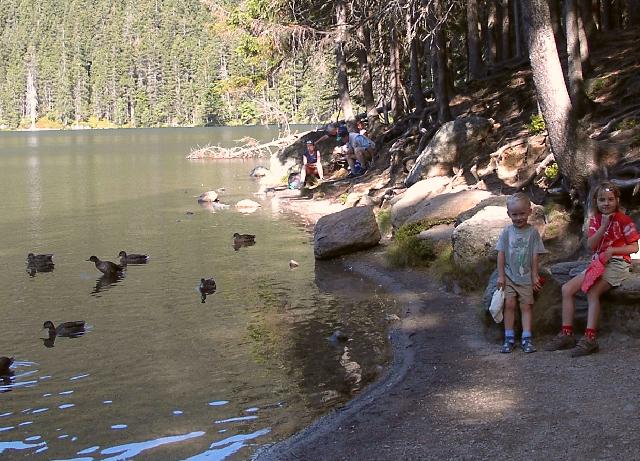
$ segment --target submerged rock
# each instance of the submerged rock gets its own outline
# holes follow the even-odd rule
[[[211,190],[203,193],[198,197],[198,202],[213,202],[217,200],[218,198],[218,193],[215,191]]]

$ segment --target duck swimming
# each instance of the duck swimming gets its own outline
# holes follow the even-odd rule
[[[255,243],[255,235],[251,234],[244,234],[234,233],[233,236],[235,242],[250,243]]]
[[[49,333],[49,339],[57,337],[55,336],[70,337],[77,337],[83,335],[85,332],[85,321],[73,321],[65,322],[60,324],[56,327],[51,320],[49,320],[44,322],[43,329],[48,329]]]
[[[40,264],[44,265],[49,264],[53,264],[52,258],[54,254],[40,254],[28,253],[27,258],[28,265],[29,264],[34,264],[38,265]]]
[[[212,278],[206,279],[202,278],[199,285],[198,289],[201,295],[201,302],[205,304],[206,296],[215,293],[217,288],[215,280]]]
[[[94,263],[97,269],[106,275],[115,275],[120,272],[121,272],[125,269],[122,265],[116,264],[110,261],[102,261],[96,256],[91,256],[87,261],[95,262]]]
[[[11,364],[15,361],[13,357],[8,357],[2,356],[4,357],[0,357],[0,376],[9,376],[11,375],[10,368]]]
[[[120,259],[120,264],[124,266],[128,264],[145,264],[148,262],[149,256],[145,254],[128,254],[124,251],[120,251],[118,255]]]

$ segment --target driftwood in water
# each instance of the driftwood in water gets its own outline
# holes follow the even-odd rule
[[[193,148],[190,153],[186,158],[189,159],[222,159],[245,158],[261,158],[268,157],[275,151],[280,150],[293,143],[301,136],[294,134],[271,141],[267,143],[259,144],[255,139],[246,137],[236,141],[244,143],[240,146],[226,147],[209,145],[202,147]]]

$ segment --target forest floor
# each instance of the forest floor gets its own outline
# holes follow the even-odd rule
[[[478,311],[479,293],[457,295],[447,291],[425,270],[392,268],[384,260],[384,246],[345,257],[344,264],[381,285],[404,305],[403,316],[391,333],[394,361],[385,375],[350,402],[289,439],[259,452],[256,457],[260,460],[322,460],[513,459],[517,460],[558,459],[640,459],[640,404],[637,400],[637,381],[640,370],[640,339],[612,332],[600,336],[600,353],[581,358],[571,358],[568,351],[546,352],[541,350],[549,337],[535,338],[539,352],[527,355],[517,348],[513,354],[499,354],[499,342],[487,339]],[[606,45],[595,51],[595,76],[590,91],[597,104],[593,113],[584,120],[597,129],[623,105],[615,99],[627,97],[629,84],[639,75],[638,33],[602,40]],[[528,135],[525,125],[530,114],[535,112],[534,95],[529,85],[514,91],[500,91],[519,78],[530,80],[530,71],[520,70],[511,73],[505,80],[457,97],[455,114],[470,113],[492,117],[505,127],[504,136],[509,140]],[[320,216],[341,209],[336,197],[328,196],[321,200],[294,198],[290,192],[281,196],[283,207],[295,213],[310,227]]]

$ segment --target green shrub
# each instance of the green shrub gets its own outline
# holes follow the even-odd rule
[[[616,126],[616,130],[626,130],[635,128],[640,122],[636,119],[631,118],[629,119],[625,119],[619,122]]]
[[[377,217],[377,222],[381,233],[386,234],[390,232],[392,228],[391,216],[391,212],[390,207],[386,209],[382,209],[378,212]]]
[[[557,178],[559,171],[558,164],[554,162],[545,168],[544,173],[546,177],[553,180]]]
[[[418,234],[423,231],[440,224],[449,224],[453,222],[453,219],[440,219],[436,220],[430,220],[402,225],[395,233],[395,241],[391,244],[387,250],[386,256],[388,261],[391,265],[402,267],[411,267],[428,266],[438,255],[441,250],[441,245],[429,240],[423,240],[418,238]]]
[[[342,204],[343,206],[346,202],[348,197],[348,193],[342,193],[338,198],[338,202]]]
[[[546,130],[546,125],[544,119],[541,115],[537,114],[533,114],[530,118],[530,122],[527,126],[529,133],[534,135],[542,133]]]

